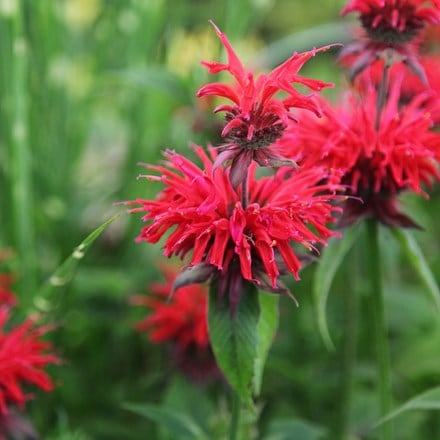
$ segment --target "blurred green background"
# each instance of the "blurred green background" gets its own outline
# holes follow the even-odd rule
[[[0,185],[1,247],[11,247],[16,255],[11,264],[18,276],[16,287],[23,315],[35,308],[50,310],[48,318],[60,324],[51,336],[65,364],[50,369],[58,387],[51,395],[39,393],[26,409],[45,439],[116,439],[167,438],[154,424],[121,408],[124,402],[152,403],[184,401],[211,409],[212,425],[228,422],[220,384],[201,391],[194,390],[175,370],[164,347],[154,346],[132,328],[145,312],[128,305],[129,295],[146,291],[147,284],[161,278],[153,264],[160,258],[160,246],[136,245],[133,240],[142,226],[139,218],[124,216],[113,223],[93,245],[71,282],[40,296],[40,287],[83,238],[122,207],[113,202],[152,197],[160,186],[135,179],[143,170],[137,162],[157,163],[162,149],[172,148],[189,154],[188,142],[204,143],[217,141],[216,120],[205,103],[195,99],[195,91],[209,78],[198,61],[224,59],[225,54],[208,20],[212,18],[227,35],[245,63],[269,69],[293,53],[327,43],[348,41],[348,19],[338,17],[344,1],[313,2],[302,0],[59,0],[0,0]],[[375,371],[367,321],[361,320],[368,312],[363,276],[348,276],[354,271],[345,265],[338,275],[329,302],[329,323],[338,348],[333,354],[326,351],[318,333],[310,289],[314,266],[302,271],[302,281],[291,287],[302,306],[298,309],[287,299],[281,299],[281,326],[266,368],[258,435],[283,427],[284,420],[298,419],[317,438],[331,438],[338,422],[344,334],[355,331],[357,357],[352,410],[347,419],[355,439],[378,415],[375,397]],[[387,308],[391,334],[394,395],[398,403],[440,382],[440,326],[433,306],[387,231],[383,231],[383,248],[386,255]],[[406,207],[426,229],[416,235],[438,280],[440,272],[438,248],[440,233],[436,214],[440,208],[438,185],[429,201],[410,196],[405,199]],[[396,439],[440,439],[439,414],[415,412],[399,419]],[[345,85],[344,73],[335,67],[335,50],[312,59],[301,74],[337,83],[327,96],[334,97]],[[357,331],[346,327],[347,299],[355,289],[360,293],[360,303],[355,306],[361,322]],[[346,261],[361,261],[360,250]]]

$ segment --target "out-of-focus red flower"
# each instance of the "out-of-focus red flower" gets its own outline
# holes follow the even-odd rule
[[[440,24],[440,0],[351,0],[342,11],[342,15],[352,12],[359,12],[362,26],[366,34],[359,37],[358,41],[345,47],[341,52],[341,59],[351,60],[350,76],[352,80],[367,67],[379,59],[384,59],[390,65],[399,62],[403,62],[424,81],[425,75],[423,69],[418,60],[418,52],[415,39],[426,24],[431,23],[436,25]]]
[[[440,24],[440,2],[437,0],[350,0],[341,13],[343,15],[353,12],[359,12],[361,22],[363,27],[372,38],[379,41],[384,41],[392,44],[411,40],[416,36],[426,23]]]
[[[8,405],[17,405],[21,408],[32,395],[24,392],[22,388],[24,384],[32,384],[45,391],[51,391],[53,387],[52,381],[48,375],[43,369],[49,364],[59,363],[56,355],[50,353],[51,345],[40,338],[49,328],[45,326],[35,328],[33,320],[29,319],[20,325],[10,328],[8,332],[5,328],[11,311],[8,306],[2,305],[0,309],[0,414],[5,415],[8,411]]]
[[[314,91],[319,91],[326,87],[330,87],[334,85],[323,81],[305,78],[297,74],[306,61],[320,51],[327,50],[330,46],[302,53],[295,53],[286,61],[268,74],[262,74],[255,78],[253,72],[245,69],[225,35],[211,22],[227,52],[228,60],[227,64],[216,62],[201,62],[213,74],[227,70],[234,78],[236,82],[232,85],[219,82],[210,83],[202,87],[197,93],[197,97],[216,96],[228,99],[232,103],[220,105],[213,111],[226,113],[226,124],[221,132],[226,142],[219,146],[220,154],[216,160],[215,167],[221,164],[231,164],[231,180],[235,189],[246,177],[248,168],[253,160],[263,167],[276,167],[295,164],[279,155],[271,146],[282,134],[289,120],[293,118],[290,109],[295,107],[308,109],[319,115],[320,113],[313,94],[306,96],[302,95],[293,87],[293,83],[301,84]],[[277,97],[279,91],[284,93],[283,97]]]
[[[9,273],[4,273],[0,272],[0,307],[4,305],[13,306],[15,305],[17,301],[15,296],[11,289],[11,285],[14,280],[14,276]],[[0,252],[0,263],[8,258],[10,253],[7,249],[2,249]]]
[[[235,191],[229,179],[229,169],[218,168],[214,170],[212,159],[199,147],[193,147],[204,165],[200,168],[183,156],[171,151],[165,152],[166,166],[146,166],[160,175],[141,176],[153,180],[160,181],[166,186],[155,200],[137,199],[126,204],[139,206],[129,212],[145,212],[143,219],[147,223],[136,240],[155,243],[170,231],[164,245],[164,254],[169,257],[175,255],[182,258],[192,252],[189,269],[182,273],[183,281],[178,277],[178,283],[202,282],[213,276],[220,278],[220,295],[228,293],[232,307],[238,303],[242,290],[243,279],[254,283],[261,289],[281,293],[289,293],[279,280],[280,273],[290,272],[297,280],[301,263],[290,245],[297,243],[312,251],[316,243],[325,244],[326,238],[335,234],[324,225],[335,220],[332,216],[337,209],[329,203],[336,197],[331,186],[322,182],[328,177],[321,167],[296,171],[287,167],[280,169],[276,175],[257,180],[252,166],[248,181],[248,203],[243,207],[241,190]],[[211,156],[215,159],[215,150],[211,149]]]
[[[426,75],[428,85],[420,80],[418,76],[404,68],[401,63],[396,64],[392,66],[389,71],[389,82],[393,83],[397,81],[402,83],[400,98],[402,104],[409,102],[414,96],[428,90],[432,92],[427,99],[425,104],[431,114],[432,119],[436,124],[440,123],[440,56],[437,54],[424,55],[420,57],[420,63]],[[366,94],[368,86],[372,83],[378,86],[382,78],[383,72],[383,63],[378,62],[374,64],[359,75],[355,83],[356,88]]]
[[[193,379],[199,382],[219,374],[212,352],[209,340],[207,322],[207,289],[200,285],[193,285],[179,288],[171,297],[173,285],[178,274],[177,270],[169,265],[163,265],[161,269],[166,278],[165,282],[151,284],[148,289],[151,295],[137,295],[132,297],[132,304],[147,306],[150,310],[149,315],[137,324],[137,330],[146,332],[153,343],[160,344],[169,343],[172,347],[172,351],[175,361],[180,368]]]
[[[325,107],[323,119],[315,120],[304,113],[300,124],[293,129],[280,141],[287,154],[295,155],[304,166],[317,165],[325,166],[332,171],[333,180],[349,187],[347,194],[354,196],[346,201],[340,226],[352,224],[362,216],[373,216],[386,225],[406,227],[417,226],[411,219],[398,210],[396,196],[402,191],[407,190],[426,195],[422,188],[423,184],[429,186],[433,179],[440,179],[438,162],[440,158],[440,134],[430,130],[433,124],[430,112],[426,104],[430,97],[428,92],[415,96],[405,107],[399,107],[400,83],[395,83],[390,92],[390,96],[382,111],[379,129],[376,128],[376,90],[371,86],[367,93],[359,99],[350,94],[348,104],[334,108],[329,104]],[[362,203],[355,199],[362,198]]]
[[[137,324],[138,331],[147,331],[152,342],[159,344],[170,341],[175,343],[181,351],[191,346],[206,350],[209,345],[209,340],[206,320],[207,312],[207,289],[200,285],[189,286],[180,288],[171,296],[173,284],[177,274],[177,270],[171,266],[165,266],[161,268],[166,278],[166,282],[151,284],[148,290],[153,294],[149,296],[139,295],[133,297],[133,303],[146,306],[154,312]]]

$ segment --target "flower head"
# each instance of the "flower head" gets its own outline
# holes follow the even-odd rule
[[[359,12],[362,25],[370,37],[376,40],[386,42],[391,44],[405,42],[411,40],[416,36],[426,23],[440,24],[440,2],[437,0],[350,0],[341,13],[343,15],[352,12]]]
[[[149,170],[156,171],[159,175],[146,175],[148,179],[162,181],[165,187],[155,200],[138,199],[127,204],[139,205],[130,212],[145,212],[143,219],[146,223],[136,241],[155,243],[169,232],[164,244],[164,254],[169,257],[175,255],[182,258],[191,253],[189,269],[181,275],[188,278],[183,284],[205,281],[212,275],[220,280],[220,295],[228,293],[232,307],[237,304],[242,291],[241,284],[243,280],[257,284],[260,288],[276,292],[288,293],[279,280],[280,273],[290,272],[297,280],[301,262],[290,245],[297,243],[312,251],[317,243],[325,244],[325,239],[334,234],[324,224],[333,221],[332,213],[337,210],[328,203],[337,196],[328,191],[333,188],[321,182],[327,177],[320,167],[296,171],[286,167],[279,170],[276,176],[268,177],[257,180],[252,171],[248,178],[249,200],[245,207],[241,201],[241,191],[233,189],[229,177],[229,169],[218,168],[214,170],[212,159],[199,147],[194,149],[203,163],[203,170],[184,157],[170,150],[165,153],[167,161],[164,166],[148,166]],[[215,150],[211,150],[211,154],[215,159]]]
[[[416,38],[426,23],[440,24],[440,0],[427,1],[423,0],[351,0],[342,11],[342,15],[356,11],[360,13],[360,20],[366,34],[360,36],[356,42],[345,47],[341,52],[341,58],[349,61],[351,65],[350,74],[352,80],[367,67],[372,64],[378,59],[383,59],[389,66],[398,62],[404,62],[421,80],[426,82],[425,74],[418,60],[418,52]],[[433,3],[432,7],[427,5]]]
[[[361,216],[374,216],[384,224],[392,226],[417,226],[410,218],[400,212],[396,204],[396,196],[402,191],[407,190],[426,195],[422,188],[423,184],[429,186],[433,179],[440,179],[438,163],[440,156],[440,134],[430,130],[433,124],[427,103],[431,95],[426,92],[416,96],[405,106],[399,108],[400,84],[396,83],[391,89],[388,101],[383,108],[379,128],[376,127],[376,104],[377,94],[372,85],[362,99],[356,99],[352,94],[349,98],[349,105],[332,108],[328,103],[324,111],[325,116],[319,121],[314,120],[305,114],[296,130],[292,130],[283,141],[285,150],[290,149],[290,154],[299,157],[299,162],[310,165],[315,164],[324,166],[333,171],[333,179],[348,187],[348,194],[355,197],[347,199],[340,225],[344,226],[353,223]],[[362,204],[356,198],[362,199]]]
[[[34,322],[30,319],[6,332],[5,327],[10,315],[10,307],[0,304],[0,414],[5,415],[8,411],[8,405],[13,404],[23,407],[26,401],[33,396],[22,391],[23,383],[32,384],[45,391],[51,391],[54,385],[47,373],[43,370],[46,365],[57,363],[59,359],[50,352],[51,345],[39,338],[48,330],[47,326],[35,327]]]
[[[162,265],[161,270],[167,278],[165,282],[152,284],[148,289],[151,295],[137,295],[132,298],[132,304],[147,306],[150,310],[149,315],[137,324],[137,329],[148,333],[150,341],[157,344],[171,343],[174,360],[192,379],[199,381],[219,372],[217,368],[210,345],[207,324],[207,289],[200,285],[194,285],[178,288],[171,297],[173,286],[178,273],[176,269],[169,265]]]
[[[221,133],[226,142],[219,147],[221,153],[217,158],[215,166],[231,163],[231,180],[235,189],[245,178],[249,166],[253,160],[263,167],[279,167],[283,165],[295,165],[293,162],[279,156],[271,146],[282,134],[292,116],[290,109],[295,107],[308,109],[319,115],[319,109],[312,95],[304,96],[293,87],[293,83],[301,84],[314,91],[319,91],[326,87],[334,86],[323,81],[310,79],[299,76],[298,72],[307,60],[320,51],[327,50],[330,46],[302,53],[295,53],[286,61],[268,74],[262,74],[255,78],[253,72],[245,69],[225,35],[211,21],[228,55],[227,64],[216,62],[201,62],[213,74],[227,70],[234,78],[236,84],[232,85],[216,82],[205,85],[197,93],[198,97],[215,95],[230,100],[231,104],[220,105],[213,111],[226,113],[226,124]],[[278,98],[278,92],[283,92],[285,96]]]

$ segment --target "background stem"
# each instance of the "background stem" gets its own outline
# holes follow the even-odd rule
[[[379,225],[376,219],[367,219],[367,254],[370,280],[371,298],[373,309],[372,317],[374,322],[372,324],[376,349],[378,368],[378,379],[381,416],[384,416],[390,412],[392,408],[390,365],[390,360],[387,328],[385,315],[383,289],[382,286],[382,268],[380,251],[379,246]],[[393,438],[393,430],[392,423],[388,422],[383,425],[381,433],[381,439],[385,440],[389,440]]]
[[[340,402],[338,424],[335,428],[335,438],[340,439],[348,438],[352,395],[353,385],[354,368],[356,359],[357,331],[358,321],[359,297],[359,293],[356,289],[356,279],[359,275],[357,268],[359,261],[356,245],[350,258],[348,260],[351,267],[349,271],[348,284],[344,314],[346,318],[343,331],[343,346],[341,356],[340,397]]]

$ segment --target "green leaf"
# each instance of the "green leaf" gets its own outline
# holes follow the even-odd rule
[[[331,339],[328,327],[326,315],[326,308],[329,292],[335,275],[345,256],[351,248],[359,232],[360,227],[350,227],[344,235],[342,239],[333,238],[328,241],[328,246],[321,254],[315,273],[315,277],[313,285],[313,295],[317,313],[318,325],[321,336],[326,347],[330,350],[334,350],[334,345]]]
[[[426,391],[413,398],[381,419],[375,424],[373,428],[376,428],[390,420],[398,416],[404,412],[412,410],[440,410],[440,386]]]
[[[267,437],[266,435],[263,440],[289,440],[293,439],[310,440],[319,440],[323,438],[326,433],[325,429],[319,426],[314,425],[306,421],[298,419],[294,420],[276,420],[270,424]]]
[[[51,304],[47,299],[47,298],[54,288],[63,286],[70,282],[73,277],[76,268],[79,262],[84,256],[90,245],[103,233],[105,229],[125,212],[125,211],[116,214],[93,231],[76,247],[74,249],[72,253],[55,271],[50,277],[48,281],[40,290],[35,297],[34,302],[37,308],[41,311],[46,312],[52,308]]]
[[[272,344],[276,332],[278,327],[279,321],[278,302],[279,296],[265,293],[258,295],[260,308],[260,314],[257,329],[258,339],[257,352],[257,356],[255,360],[254,373],[254,393],[258,396],[261,391],[263,373],[268,353]]]
[[[253,284],[246,284],[239,303],[236,308],[235,313],[231,315],[227,293],[219,301],[216,283],[212,283],[210,290],[208,318],[210,340],[218,365],[228,381],[243,402],[252,408],[252,385],[255,361],[257,356],[259,311],[258,292]]]
[[[391,231],[401,245],[406,256],[424,284],[428,291],[432,296],[438,310],[440,311],[440,291],[435,279],[427,263],[421,250],[416,241],[410,232],[401,228],[393,228]]]
[[[196,440],[208,439],[208,436],[203,431],[188,414],[176,411],[169,408],[156,405],[144,405],[125,403],[123,408],[136,413],[159,424],[163,427],[169,430],[174,437],[184,440],[189,439]]]

